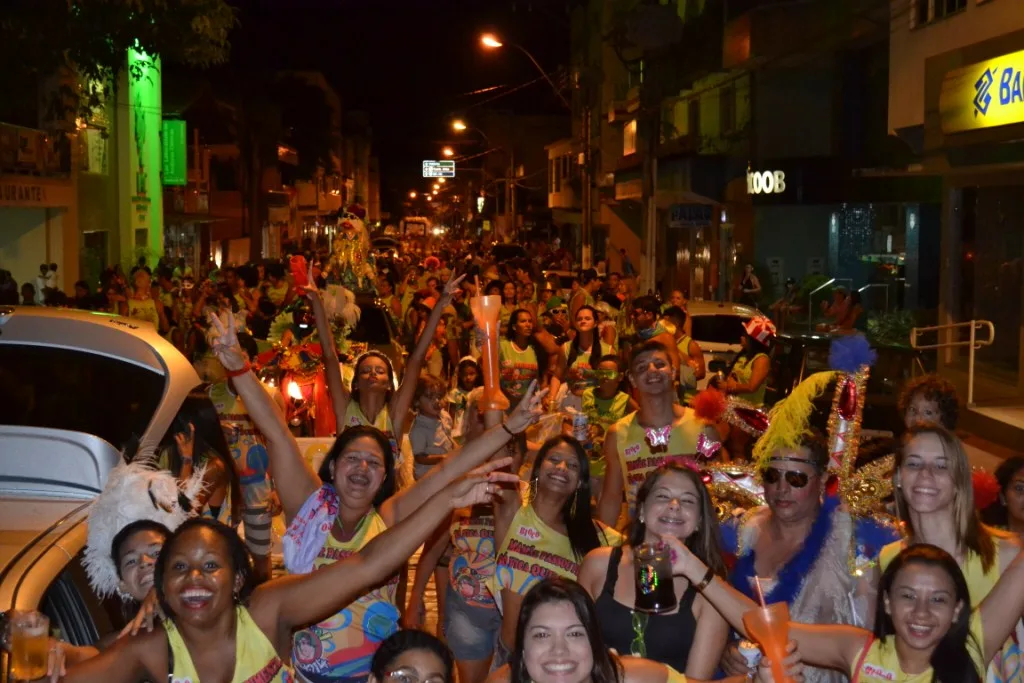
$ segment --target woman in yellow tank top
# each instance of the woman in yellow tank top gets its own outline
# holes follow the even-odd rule
[[[455,482],[431,498],[419,511],[359,551],[303,577],[273,580],[255,589],[251,560],[242,540],[233,529],[210,519],[195,518],[182,524],[165,542],[155,569],[154,586],[166,619],[163,627],[134,637],[119,639],[113,647],[69,669],[63,679],[77,683],[133,683],[144,680],[196,683],[207,681],[285,683],[295,680],[287,664],[291,656],[293,630],[331,613],[401,565],[434,528],[456,508],[492,501],[498,482],[515,482],[515,476],[481,469],[479,473]]]
[[[132,291],[125,301],[120,303],[120,314],[131,318],[149,323],[160,333],[165,332],[169,327],[163,304],[159,299],[155,298],[151,286],[151,278],[148,272],[140,268],[132,274],[133,287]]]
[[[501,607],[502,625],[494,658],[495,665],[503,664],[517,642],[516,627],[523,598],[543,578],[557,576],[575,579],[585,555],[599,546],[618,545],[622,539],[616,531],[593,519],[590,500],[591,496],[588,457],[577,439],[562,435],[548,440],[538,451],[529,479],[528,491],[524,497],[508,496],[495,514],[495,538],[498,545],[495,573],[488,581],[488,588]]]
[[[289,528],[283,541],[285,566],[292,574],[318,573],[364,547],[380,534],[402,521],[451,482],[486,461],[539,416],[542,393],[535,395],[532,387],[504,424],[494,427],[451,455],[409,488],[394,496],[394,455],[389,440],[380,430],[363,425],[348,428],[336,439],[316,474],[302,455],[283,418],[254,374],[248,369],[233,333],[218,321],[211,321],[219,335],[212,345],[265,440],[276,486]],[[313,682],[363,681],[368,677],[370,660],[379,643],[398,628],[399,611],[395,603],[396,579],[389,573],[381,572],[371,590],[358,593],[341,609],[323,612],[314,625],[295,634],[293,660],[302,680]]]
[[[966,453],[955,435],[940,426],[912,426],[906,434],[903,447],[897,451],[894,493],[898,514],[905,523],[907,538],[883,548],[880,557],[881,570],[904,548],[919,543],[928,543],[941,548],[956,558],[967,582],[972,604],[978,605],[992,590],[1000,576],[1018,554],[1019,546],[1015,539],[983,525],[975,511],[971,469]],[[990,665],[988,674],[991,681],[1024,680],[1019,647],[1012,638]]]
[[[523,601],[516,630],[519,635],[519,644],[511,654],[509,663],[494,671],[486,683],[688,683],[701,683],[664,664],[638,657],[622,656],[608,649],[602,641],[594,602],[582,587],[574,581],[561,578],[549,578],[540,582]],[[796,655],[786,659],[788,677],[797,681],[802,668]],[[723,679],[729,683],[742,683],[747,680],[743,676]]]
[[[877,599],[874,632],[847,625],[788,623],[789,638],[797,642],[799,653],[808,665],[847,672],[853,682],[980,683],[985,677],[986,665],[997,653],[1024,611],[1024,558],[1018,557],[1010,564],[988,596],[975,610],[965,578],[953,556],[938,547],[922,543],[902,550],[882,574]],[[663,537],[674,552],[673,574],[689,579],[743,637],[764,640],[764,635],[747,630],[743,617],[750,611],[759,609],[756,603],[718,578],[676,538]]]
[[[667,349],[660,342],[650,341],[634,348],[629,368],[630,378],[636,390],[639,410],[623,418],[606,432],[603,449],[607,469],[598,506],[598,515],[602,522],[612,525],[619,519],[623,501],[627,503],[631,516],[637,489],[649,473],[663,464],[669,458],[679,456],[696,456],[701,435],[708,439],[718,440],[714,430],[698,419],[692,410],[677,403],[675,392],[676,372]]]
[[[594,307],[584,305],[579,308],[574,319],[575,337],[562,345],[559,372],[551,381],[551,391],[553,395],[557,394],[561,383],[567,383],[569,392],[562,403],[563,409],[569,407],[577,411],[581,411],[583,394],[587,389],[596,387],[598,383],[596,371],[601,357],[614,353],[614,349],[600,340],[597,331],[598,312]]]

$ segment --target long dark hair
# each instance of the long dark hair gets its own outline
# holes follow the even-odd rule
[[[454,677],[454,658],[448,647],[434,635],[420,630],[409,630],[399,630],[384,640],[373,655],[370,666],[370,673],[378,683],[382,683],[387,680],[387,674],[392,668],[396,660],[405,652],[418,650],[429,652],[436,655],[443,662],[445,683],[450,683]]]
[[[559,577],[543,579],[529,591],[523,599],[516,628],[516,647],[510,658],[510,683],[533,683],[527,668],[524,655],[524,644],[526,640],[526,630],[535,611],[541,606],[554,603],[569,603],[586,631],[593,658],[593,669],[590,673],[590,683],[618,683],[623,680],[624,674],[621,663],[610,653],[603,640],[593,600],[577,582]]]
[[[190,426],[195,428],[195,440],[194,453],[196,465],[201,465],[206,458],[212,457],[219,461],[224,468],[227,475],[231,501],[231,522],[237,525],[241,520],[243,500],[240,484],[240,478],[223,430],[219,416],[208,394],[209,386],[203,385],[189,393],[171,424],[163,445],[169,455],[169,470],[177,476],[181,469],[181,456],[173,436],[179,433],[189,434]]]
[[[369,437],[375,440],[381,449],[384,456],[385,475],[372,503],[374,507],[378,507],[395,493],[395,456],[390,441],[384,433],[374,427],[366,425],[359,425],[345,428],[336,439],[322,461],[318,474],[322,482],[333,484],[333,479],[330,469],[330,464],[337,459],[350,444],[355,440],[362,437]]]
[[[880,640],[896,634],[891,616],[886,610],[885,600],[891,593],[894,580],[900,570],[914,564],[939,568],[949,576],[956,588],[956,601],[962,604],[958,614],[931,655],[930,662],[934,672],[934,680],[940,683],[980,683],[980,678],[968,649],[975,648],[980,652],[982,644],[977,642],[970,633],[971,604],[968,586],[961,570],[956,561],[949,553],[935,546],[921,543],[908,546],[893,560],[882,574],[877,595],[874,636]]]
[[[204,528],[209,529],[222,538],[227,546],[233,575],[242,579],[241,587],[235,595],[235,603],[245,604],[256,586],[252,558],[244,542],[235,530],[215,520],[199,517],[195,517],[186,521],[169,536],[162,549],[154,570],[154,584],[159,603],[165,614],[172,617],[174,613],[167,602],[163,587],[163,583],[168,563],[174,547],[184,533],[194,528]]]
[[[355,401],[358,405],[359,399],[359,390],[358,385],[360,365],[371,357],[375,357],[384,361],[387,367],[388,373],[388,389],[385,395],[385,400],[389,401],[393,393],[394,381],[394,370],[390,360],[384,353],[374,350],[368,350],[359,357],[356,362],[352,379],[350,385],[350,400]]]
[[[581,305],[574,315],[578,316],[581,311],[586,310],[590,310],[595,322],[595,326],[592,332],[592,343],[588,363],[591,369],[596,369],[600,361],[602,354],[602,348],[601,341],[597,325],[598,313],[594,307],[587,305]],[[571,368],[581,352],[580,343],[580,335],[577,330],[577,333],[570,342],[570,347],[567,362],[567,368]],[[575,326],[575,318],[573,323]]]
[[[593,519],[591,508],[591,497],[589,460],[580,442],[571,436],[559,435],[547,440],[541,447],[536,456],[530,477],[531,482],[537,479],[542,463],[553,448],[565,444],[572,448],[579,464],[579,480],[578,487],[574,495],[567,498],[562,507],[561,514],[573,552],[577,560],[582,559],[587,553],[601,545],[596,524]]]
[[[536,335],[531,335],[528,340],[528,344],[533,350],[537,359],[538,369],[538,383],[543,378],[548,366],[548,353],[544,348],[536,339]],[[525,309],[519,308],[513,311],[510,316],[506,337],[509,341],[514,342],[516,337],[515,328],[519,317],[524,314],[533,316],[531,312]],[[536,318],[534,321],[535,329],[538,324]]]
[[[690,481],[696,490],[699,500],[699,511],[700,515],[696,529],[690,537],[683,539],[686,546],[708,567],[717,575],[725,578],[726,568],[720,545],[718,523],[715,508],[708,491],[699,474],[687,468],[670,463],[661,466],[649,473],[637,491],[636,500],[637,515],[631,520],[628,535],[628,545],[636,547],[645,541],[646,525],[640,518],[639,513],[646,499],[657,484],[661,477],[670,472],[678,473]]]

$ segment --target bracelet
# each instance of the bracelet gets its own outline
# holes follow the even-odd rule
[[[249,372],[252,368],[250,363],[246,362],[244,366],[237,370],[226,370],[226,376],[229,378],[233,378],[241,376]]]
[[[503,429],[510,437],[515,438],[516,434],[509,429],[506,423],[503,422],[501,426],[502,426]]]
[[[695,587],[698,592],[702,591],[714,580],[715,576],[714,571],[709,567],[700,583]]]

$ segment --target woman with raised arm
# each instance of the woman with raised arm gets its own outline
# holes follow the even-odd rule
[[[327,453],[317,474],[303,457],[282,416],[244,360],[230,323],[227,328],[217,319],[210,320],[220,334],[213,347],[246,404],[252,419],[265,437],[274,478],[289,527],[284,543],[285,566],[294,574],[310,573],[358,550],[388,528],[402,521],[432,496],[506,445],[516,434],[525,430],[539,415],[544,392],[534,393],[535,383],[504,424],[492,428],[446,458],[411,487],[394,496],[394,454],[391,443],[380,430],[362,425],[344,430]],[[303,642],[323,643],[315,660],[295,659],[300,678],[317,683],[335,681],[339,678],[362,680],[368,675],[370,659],[378,644],[398,628],[399,611],[395,599],[399,576],[380,574],[375,589],[367,592],[332,617],[296,634],[296,646]]]
[[[321,342],[326,381],[331,397],[338,433],[356,425],[365,425],[375,427],[386,434],[396,455],[400,455],[399,444],[412,404],[418,377],[444,308],[451,302],[453,293],[465,276],[454,277],[446,283],[440,299],[433,309],[406,365],[403,380],[396,393],[394,389],[394,370],[389,359],[379,351],[367,351],[357,359],[350,389],[344,386],[333,334],[319,291],[314,288],[307,289],[306,294],[312,305]]]
[[[789,638],[795,640],[806,664],[840,670],[854,681],[894,681],[916,683],[980,683],[984,678],[987,664],[998,652],[1024,611],[1024,559],[1018,554],[985,599],[973,610],[968,584],[954,557],[937,546],[922,543],[905,548],[892,560],[882,574],[877,599],[874,632],[848,625],[789,623]],[[749,638],[742,615],[760,606],[721,579],[678,540],[667,535],[662,539],[673,551],[673,571],[695,584],[705,598],[744,636]]]
[[[426,536],[455,508],[486,502],[497,492],[498,483],[514,483],[514,475],[494,471],[509,464],[508,459],[497,461],[445,488],[412,516],[365,547],[310,575],[273,580],[254,589],[251,560],[243,543],[232,528],[202,517],[185,522],[165,542],[156,566],[154,583],[166,620],[151,632],[119,640],[112,648],[69,669],[60,679],[69,682],[135,683],[140,680],[179,681],[284,682],[294,680],[288,666],[293,630],[334,612],[407,560]],[[309,644],[314,651],[326,644],[315,642]]]

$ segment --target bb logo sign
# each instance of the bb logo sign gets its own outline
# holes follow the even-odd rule
[[[746,176],[747,180],[747,188],[748,194],[778,194],[784,192],[786,188],[785,175],[784,171],[748,171]]]

